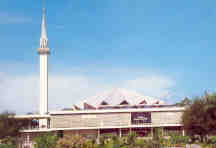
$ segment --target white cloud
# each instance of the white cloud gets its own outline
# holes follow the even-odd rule
[[[134,90],[144,95],[160,97],[163,97],[170,94],[170,90],[174,87],[175,82],[166,77],[158,75],[152,75],[139,77],[129,80],[126,78],[119,80],[112,79],[115,81],[110,84],[110,76],[107,80],[108,75],[103,79],[97,77],[91,76],[87,76],[77,75],[79,76],[71,75],[51,75],[49,78],[49,109],[52,110],[60,109],[70,107],[75,104],[83,100],[87,97],[92,96],[96,94],[113,88],[122,87],[129,89]],[[0,101],[1,99],[0,107],[0,111],[7,110],[5,109],[15,111],[19,114],[22,113],[33,112],[37,111],[38,106],[39,102],[39,75],[33,75],[21,76],[23,75],[15,76],[17,75],[10,76],[6,74],[0,73]]]
[[[39,106],[39,76],[32,75],[26,76],[9,76],[5,74],[0,74],[0,101],[1,99],[0,108],[0,112],[5,110],[16,111],[18,114],[23,113],[32,112],[36,112]],[[49,77],[49,109],[52,110],[61,109],[65,107],[72,107],[72,105],[87,97],[96,94],[94,93],[107,89],[95,80],[82,76],[73,76],[55,75]]]
[[[0,107],[0,111],[7,110],[14,111],[18,111],[22,112],[22,111],[26,112],[30,111],[35,110],[36,107],[38,102],[37,103],[38,94],[39,96],[37,89],[38,91],[38,81],[37,77],[33,76],[10,76],[3,74],[5,75],[1,75],[0,84],[0,96],[1,102]]]
[[[17,24],[29,22],[33,21],[31,20],[32,19],[24,16],[18,15],[13,15],[6,12],[0,12],[0,24]]]
[[[171,95],[171,89],[174,87],[175,83],[173,80],[167,77],[159,75],[149,75],[147,76],[139,77],[132,80],[129,80],[125,82],[123,86],[129,89],[137,90],[138,91],[144,94],[147,94],[151,96],[155,96],[161,98],[169,98]]]
[[[50,77],[49,85],[50,93],[49,95],[50,101],[50,105],[51,109],[61,109],[65,107],[72,107],[72,105],[78,103],[82,100],[83,100],[87,97],[93,95],[98,92],[102,91],[106,89],[102,83],[96,79],[91,77],[81,76],[71,76],[58,75]]]

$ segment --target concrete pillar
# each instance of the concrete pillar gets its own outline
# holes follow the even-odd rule
[[[48,113],[48,54],[40,54],[40,115],[44,115]],[[47,126],[47,119],[40,119],[39,122],[40,128],[46,128]]]
[[[28,120],[28,129],[31,129],[31,120]]]
[[[154,134],[153,128],[153,126],[151,129],[151,134],[153,139]]]
[[[40,114],[42,115],[47,114],[48,110],[48,55],[46,54],[40,54]]]
[[[121,139],[122,135],[122,131],[120,127],[119,132],[119,136]]]
[[[48,121],[47,128],[50,128],[50,119],[46,119],[48,120],[47,123]]]
[[[132,131],[131,127],[130,129],[129,127],[129,133],[133,132]]]
[[[97,138],[97,142],[99,145],[100,141],[100,129],[98,129]]]
[[[30,136],[28,132],[27,134],[27,140],[28,144],[30,140]]]
[[[31,147],[30,144],[30,136],[28,132],[27,135],[27,143],[26,141],[27,145],[27,146]]]
[[[182,132],[182,136],[185,136],[185,131],[183,127]]]
[[[165,136],[164,132],[164,128],[163,127],[161,128],[162,132],[162,136]]]

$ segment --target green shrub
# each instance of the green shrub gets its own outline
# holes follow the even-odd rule
[[[211,142],[214,144],[216,144],[216,136],[212,136],[211,138]]]
[[[16,148],[16,139],[13,137],[7,136],[9,137],[7,137],[3,139],[1,139],[0,148]]]
[[[183,136],[175,134],[171,134],[170,136],[171,144],[185,144],[189,143],[189,137],[187,136]]]
[[[35,143],[35,148],[55,148],[57,143],[58,138],[56,138],[58,137],[50,133],[48,134],[42,134],[34,139],[34,140],[36,144]]]
[[[12,144],[0,144],[0,148],[16,148],[16,145]]]
[[[135,132],[132,132],[128,134],[127,139],[127,144],[132,147],[135,146],[137,135]]]
[[[7,144],[0,144],[0,148],[9,148]]]
[[[136,139],[136,147],[139,148],[145,148],[147,141],[143,139]]]

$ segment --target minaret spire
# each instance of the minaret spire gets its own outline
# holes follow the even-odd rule
[[[47,33],[46,18],[46,10],[47,9],[43,8],[42,18],[41,31],[40,44],[40,48],[38,50],[39,53],[42,54],[49,54],[48,41]]]

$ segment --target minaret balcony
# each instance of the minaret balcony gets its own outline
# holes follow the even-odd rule
[[[38,48],[38,53],[41,54],[50,54],[50,52],[49,48]]]

